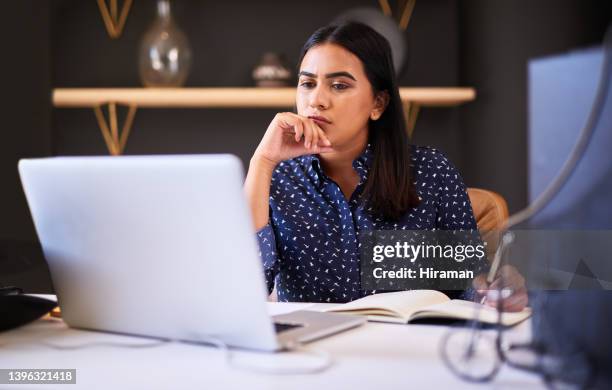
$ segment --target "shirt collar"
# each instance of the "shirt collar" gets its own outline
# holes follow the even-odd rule
[[[308,175],[320,186],[327,180],[330,180],[323,171],[318,155],[306,155],[301,157],[302,162],[304,167],[306,167]],[[352,165],[353,167],[360,177],[361,183],[365,182],[366,179],[373,160],[373,152],[371,144],[368,143],[362,153],[353,161]]]

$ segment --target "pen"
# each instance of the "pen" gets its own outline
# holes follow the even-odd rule
[[[490,268],[486,279],[487,285],[491,285],[495,279],[499,266],[501,262],[502,256],[504,250],[509,244],[513,242],[514,238],[514,234],[508,231],[503,234],[502,239],[496,251]],[[482,304],[486,303],[487,293],[482,298],[480,302]]]

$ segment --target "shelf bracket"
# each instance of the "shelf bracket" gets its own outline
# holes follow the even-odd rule
[[[400,29],[405,31],[409,23],[415,6],[416,0],[398,0],[398,10],[399,18],[398,25]],[[389,0],[379,0],[379,4],[383,13],[387,16],[393,17],[393,12]]]
[[[117,0],[110,0],[110,6],[107,5],[106,0],[97,0],[98,5],[108,34],[112,39],[116,39],[121,35],[127,19],[128,14],[133,0],[125,0],[121,9],[120,15],[118,12],[118,7]]]
[[[403,103],[404,109],[404,117],[409,138],[412,139],[412,135],[413,135],[416,123],[420,109],[420,104],[411,101],[407,101]]]
[[[117,102],[110,102],[107,104],[108,108],[108,123],[105,117],[102,109],[102,105],[98,105],[94,106],[94,112],[101,132],[108,150],[111,155],[115,156],[123,154],[131,129],[137,108],[137,105],[128,105],[128,112],[123,126],[121,132],[119,132],[117,114]]]

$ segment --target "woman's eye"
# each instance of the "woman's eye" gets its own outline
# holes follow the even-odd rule
[[[332,83],[332,88],[338,90],[343,90],[348,88],[348,85],[341,83],[334,83],[333,85]]]
[[[308,88],[312,88],[314,87],[314,83],[310,81],[304,81],[299,84],[300,87]]]

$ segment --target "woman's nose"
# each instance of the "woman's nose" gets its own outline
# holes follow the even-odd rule
[[[310,104],[311,108],[324,109],[328,108],[329,104],[329,97],[327,93],[323,87],[319,85],[313,89],[310,95]]]

